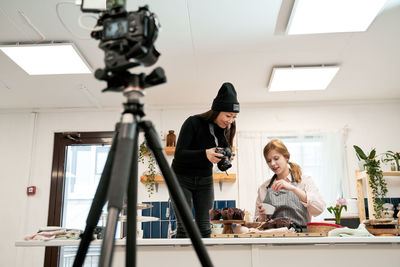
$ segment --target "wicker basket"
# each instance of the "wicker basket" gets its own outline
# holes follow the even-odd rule
[[[329,231],[330,231],[337,228],[344,228],[341,226],[336,224],[326,223],[320,222],[322,223],[317,222],[319,223],[307,223],[307,232],[310,233],[321,233],[325,235],[327,235]]]

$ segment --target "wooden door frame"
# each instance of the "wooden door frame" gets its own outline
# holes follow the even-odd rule
[[[63,132],[54,134],[53,160],[52,164],[51,179],[50,194],[49,199],[48,226],[61,226],[61,215],[63,200],[63,193],[65,174],[64,176],[65,164],[66,149],[69,145],[92,144],[100,144],[111,145],[112,139],[114,135],[114,132]],[[58,266],[59,247],[46,247],[45,254],[44,267],[53,267]]]

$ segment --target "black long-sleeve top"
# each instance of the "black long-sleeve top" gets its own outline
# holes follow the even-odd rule
[[[172,167],[175,173],[182,175],[199,176],[204,177],[212,175],[212,169],[213,165],[207,158],[205,150],[216,146],[215,140],[210,131],[209,126],[209,122],[197,116],[191,116],[186,119],[181,128],[176,146],[174,158],[172,162]],[[214,129],[214,133],[218,140],[218,147],[227,147],[228,145],[224,133],[224,129],[213,123]]]

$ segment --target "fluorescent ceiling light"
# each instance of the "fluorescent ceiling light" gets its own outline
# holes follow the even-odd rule
[[[326,89],[329,84],[340,68],[337,66],[318,66],[316,67],[274,67],[273,70],[268,88],[270,92],[285,91],[292,91],[315,90],[322,90]]]
[[[387,0],[296,0],[290,18],[287,32],[289,35],[294,34],[307,34],[322,33],[345,32],[351,32],[366,31],[384,5]]]
[[[74,45],[70,44],[40,44],[36,45],[25,45],[1,46],[0,49],[17,64],[30,75],[68,74],[91,73],[89,66],[80,55]]]

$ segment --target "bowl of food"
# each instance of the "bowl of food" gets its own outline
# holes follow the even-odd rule
[[[266,214],[270,216],[274,214],[272,213],[274,213],[276,208],[274,208],[276,207],[272,205],[267,203],[261,203],[263,208],[265,209]]]

